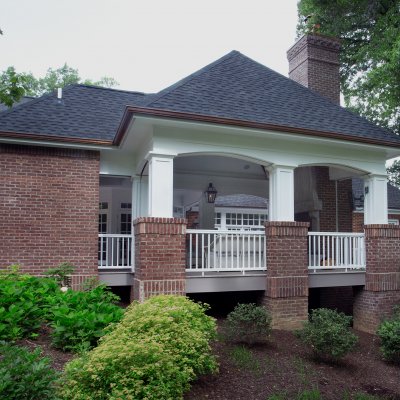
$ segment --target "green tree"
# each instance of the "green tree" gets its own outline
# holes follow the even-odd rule
[[[37,97],[55,90],[58,88],[73,84],[81,83],[82,84],[106,87],[113,87],[118,86],[118,82],[114,79],[109,77],[103,77],[99,80],[95,81],[88,79],[82,79],[79,75],[79,71],[65,64],[61,67],[56,69],[49,68],[45,76],[37,79],[32,73],[26,73],[16,74],[14,67],[10,67],[6,70],[0,73],[0,102],[5,104],[10,107],[14,103],[18,101],[24,95]]]
[[[341,87],[345,100],[346,106],[359,113],[378,125],[392,129],[395,133],[400,134],[400,0],[300,0],[298,4],[299,19],[298,34],[312,32],[339,37],[342,41],[341,64]]]
[[[388,177],[389,182],[393,185],[399,188],[400,188],[400,160],[396,159],[387,169]]]
[[[26,76],[23,74],[19,74],[15,71],[14,67],[8,67],[0,76],[0,103],[2,103],[9,107],[14,103],[20,100],[20,99],[25,93],[28,87]]]

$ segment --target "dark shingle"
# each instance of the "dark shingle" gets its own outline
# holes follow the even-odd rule
[[[400,143],[400,138],[389,131],[379,127],[335,104],[318,94],[243,55],[237,51],[233,51],[215,62],[161,92],[146,103],[147,107],[219,117],[260,123],[336,133],[355,137],[379,139],[396,143]]]
[[[215,203],[215,207],[224,207],[245,208],[249,208],[268,209],[268,199],[252,195],[242,194],[236,194],[234,195],[217,196]]]
[[[126,106],[131,105],[141,105],[145,97],[143,93],[123,91],[83,85],[72,85],[63,89],[63,93],[61,103],[54,92],[0,113],[0,131],[18,132],[54,136],[103,140],[113,140]]]

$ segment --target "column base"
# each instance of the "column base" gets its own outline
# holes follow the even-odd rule
[[[303,327],[304,322],[306,322],[308,318],[308,297],[299,297],[277,298],[265,297],[263,303],[265,307],[266,307],[272,318],[272,329],[292,330],[299,329]]]
[[[354,329],[373,334],[375,334],[378,327],[383,320],[391,317],[393,308],[396,304],[400,304],[400,291],[367,291],[363,289],[359,289],[354,295],[353,314],[353,325]]]

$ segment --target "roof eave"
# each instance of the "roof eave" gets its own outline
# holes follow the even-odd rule
[[[0,131],[0,138],[18,139],[22,139],[36,141],[34,140],[43,141],[49,141],[59,143],[67,143],[78,144],[108,146],[113,145],[113,141],[109,140],[105,140],[82,138],[70,137],[64,136],[46,135],[31,133],[3,131]]]
[[[172,119],[208,123],[238,127],[265,130],[270,130],[287,133],[292,133],[325,138],[363,143],[367,144],[400,148],[400,142],[396,143],[379,139],[356,137],[349,135],[339,133],[315,130],[286,126],[262,123],[211,116],[199,114],[180,112],[168,110],[149,108],[128,106],[125,110],[124,114],[114,139],[113,142],[114,145],[119,145],[124,137],[132,120],[135,115],[140,116],[147,116]]]

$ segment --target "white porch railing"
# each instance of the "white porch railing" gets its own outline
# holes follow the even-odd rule
[[[98,268],[105,268],[117,269],[121,268],[134,268],[134,262],[133,235],[125,234],[99,234],[98,247]]]
[[[308,251],[309,257],[308,268],[310,272],[322,272],[328,270],[344,270],[345,272],[357,270],[364,270],[366,265],[365,260],[365,248],[364,233],[315,232],[309,232],[308,237]]]
[[[187,230],[187,264],[186,271],[191,272],[195,271],[202,272],[203,276],[205,272],[236,271],[243,273],[247,271],[262,270],[266,269],[265,259],[266,249],[264,231],[247,231],[243,232],[233,231],[203,230]]]

